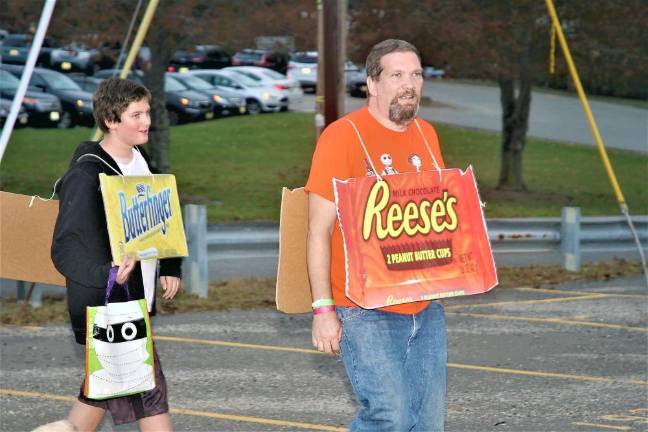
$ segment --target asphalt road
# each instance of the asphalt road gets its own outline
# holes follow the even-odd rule
[[[447,300],[446,304],[449,344],[446,430],[466,432],[503,431],[645,431],[648,427],[648,291],[639,277],[615,281],[564,285],[556,289],[496,289],[486,295]],[[356,405],[339,359],[315,353],[310,347],[310,317],[302,315],[286,315],[270,310],[186,314],[157,317],[154,323],[157,343],[169,386],[174,426],[177,431],[205,431],[343,430],[353,417]],[[67,327],[22,328],[0,327],[1,412],[0,429],[4,431],[22,431],[65,416],[80,383],[83,361]],[[107,420],[101,430],[130,431],[136,427],[114,427]]]
[[[433,80],[425,82],[423,94],[433,100],[433,107],[421,107],[419,115],[429,121],[500,132],[502,121],[499,88],[495,86],[462,83],[449,80]],[[573,96],[533,91],[528,136],[595,146],[595,143],[578,98]],[[591,99],[589,102],[603,140],[606,147],[648,153],[648,109]],[[347,112],[354,111],[365,104],[365,99],[346,96],[345,107]],[[314,111],[315,101],[313,95],[305,95],[303,100],[295,109],[302,111]]]

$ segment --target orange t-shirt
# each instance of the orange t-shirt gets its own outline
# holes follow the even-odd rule
[[[310,193],[315,193],[330,201],[335,202],[332,178],[344,179],[373,175],[372,165],[367,161],[361,144],[352,125],[344,118],[349,118],[356,126],[376,170],[382,175],[397,172],[410,172],[437,169],[416,124],[412,122],[404,132],[390,130],[379,123],[365,107],[338,120],[327,127],[321,135],[314,153],[309,177],[305,190]],[[336,305],[358,307],[345,294],[346,273],[343,238],[338,224],[335,224],[331,241],[331,268],[330,275],[333,298]],[[438,137],[434,128],[427,122],[419,118],[418,122],[425,136],[439,168],[445,168],[439,146]],[[424,301],[383,307],[380,310],[405,314],[414,314],[424,309],[429,302]]]

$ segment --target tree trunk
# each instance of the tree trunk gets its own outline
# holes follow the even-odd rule
[[[164,87],[164,78],[169,62],[172,57],[176,44],[168,35],[163,27],[152,25],[149,31],[149,41],[151,53],[151,62],[150,69],[145,72],[144,83],[152,94],[151,109],[151,126],[149,130],[149,150],[153,167],[160,173],[168,173],[170,168],[168,153],[170,141],[169,124]]]
[[[497,188],[512,190],[523,191],[527,189],[523,178],[523,152],[525,148],[531,98],[531,83],[529,77],[521,77],[517,80],[509,77],[498,79],[501,93],[502,115],[503,121],[501,155],[501,169]]]
[[[164,87],[164,73],[154,72],[152,67],[152,71],[146,74],[145,83],[151,92],[152,96],[151,107],[151,125],[149,129],[149,148],[151,155],[151,163],[158,172],[163,173],[169,172],[170,164],[169,165],[168,153],[170,137],[169,130],[169,121],[166,106]]]
[[[497,188],[518,191],[527,191],[523,176],[523,153],[526,143],[530,110],[532,80],[530,66],[530,61],[533,38],[532,29],[533,25],[531,8],[522,14],[530,20],[524,25],[518,27],[522,34],[518,36],[514,33],[510,36],[520,41],[519,49],[512,49],[512,45],[505,43],[507,57],[512,70],[505,72],[500,71],[500,75],[498,81],[501,93],[502,117],[503,125],[502,130],[501,169]]]

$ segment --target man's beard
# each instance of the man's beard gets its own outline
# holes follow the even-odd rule
[[[399,125],[404,125],[408,124],[416,117],[419,107],[419,98],[415,90],[407,90],[396,95],[389,104],[389,120]],[[399,98],[403,96],[414,96],[412,103],[402,104],[399,102]]]

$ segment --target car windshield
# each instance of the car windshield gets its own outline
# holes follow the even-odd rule
[[[167,92],[188,90],[186,89],[189,89],[184,85],[174,78],[170,76],[166,76],[165,79],[165,83],[164,87]]]
[[[51,88],[57,90],[81,90],[78,84],[65,75],[54,71],[44,70],[40,72],[40,75],[44,81],[46,81]]]
[[[239,60],[246,61],[257,61],[261,59],[262,55],[262,53],[258,52],[240,52],[236,54],[236,56]]]
[[[260,87],[261,85],[248,77],[245,75],[240,74],[236,73],[227,73],[224,75],[235,81],[239,84],[248,87]]]
[[[26,47],[31,45],[31,40],[24,35],[8,35],[3,41],[3,45],[9,47]]]
[[[318,56],[313,54],[303,53],[298,53],[293,56],[292,61],[300,63],[317,63],[318,61]]]
[[[10,73],[4,70],[0,70],[0,88],[4,90],[17,90],[20,81]]]
[[[177,79],[177,80],[191,88],[199,90],[206,90],[211,89],[214,87],[204,80],[200,78],[194,76],[188,75],[184,75]]]
[[[239,74],[252,80],[256,82],[258,82],[262,80],[262,78],[257,75],[256,74],[246,70],[233,69],[234,72]]]
[[[277,80],[285,79],[286,77],[283,75],[273,70],[269,69],[262,71],[263,74],[272,79]]]

